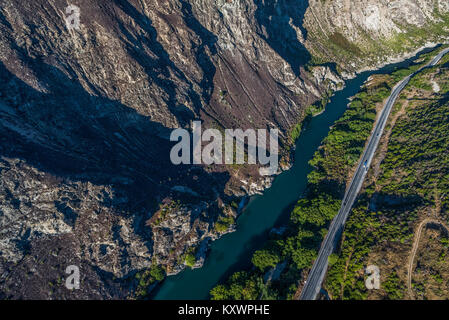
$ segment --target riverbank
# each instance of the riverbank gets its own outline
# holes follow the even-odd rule
[[[187,270],[175,276],[166,279],[160,287],[156,289],[153,295],[153,299],[207,299],[211,288],[219,282],[225,280],[236,271],[251,268],[251,257],[253,252],[261,247],[269,239],[269,232],[273,227],[286,224],[289,220],[289,212],[283,211],[305,193],[307,184],[307,175],[313,170],[308,162],[313,156],[324,138],[328,135],[330,126],[345,112],[350,97],[354,96],[369,76],[378,73],[390,72],[397,68],[405,67],[411,63],[414,58],[395,65],[373,72],[366,72],[347,82],[344,89],[334,94],[324,112],[312,119],[302,133],[296,144],[295,161],[291,169],[281,174],[275,179],[271,188],[265,191],[264,196],[256,196],[251,199],[247,207],[237,222],[237,231],[227,235],[213,243],[203,268],[195,270]]]
[[[429,219],[447,223],[448,188],[447,177],[449,170],[447,159],[447,146],[449,106],[447,96],[449,89],[449,55],[446,55],[438,65],[414,75],[402,93],[393,110],[385,133],[380,143],[364,186],[345,227],[337,261],[328,271],[324,285],[333,299],[364,299],[375,300],[422,299],[426,300],[447,299],[448,293],[446,284],[449,279],[447,249],[447,234],[442,228],[424,229],[420,239],[421,223]],[[364,290],[363,268],[369,265],[375,265],[379,268],[380,278],[380,290]],[[432,85],[433,80],[438,83],[440,90],[435,91]]]

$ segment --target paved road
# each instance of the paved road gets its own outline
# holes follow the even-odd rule
[[[377,122],[354,176],[345,195],[340,209],[337,215],[331,223],[328,233],[323,242],[316,260],[308,276],[307,280],[300,297],[301,300],[315,300],[321,288],[322,282],[326,273],[328,265],[328,259],[330,255],[334,250],[339,240],[349,213],[360,190],[385,127],[389,115],[398,97],[413,76],[420,72],[425,68],[433,66],[437,64],[445,54],[449,53],[449,48],[442,51],[428,64],[411,75],[408,76],[395,86],[383,109],[380,117]]]

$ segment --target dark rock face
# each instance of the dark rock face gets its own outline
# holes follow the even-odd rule
[[[220,214],[236,215],[229,203],[243,193],[241,179],[257,184],[266,183],[251,166],[238,170],[222,166],[173,166],[169,159],[171,144],[168,138],[172,128],[189,127],[193,120],[201,119],[206,127],[254,129],[272,127],[281,128],[284,146],[288,141],[288,130],[303,117],[304,107],[318,99],[321,93],[341,80],[323,66],[306,71],[303,66],[310,58],[301,43],[306,34],[299,33],[304,6],[288,13],[294,15],[291,25],[269,1],[217,0],[155,0],[73,1],[81,10],[81,30],[67,30],[64,19],[67,2],[60,0],[0,0],[0,298],[90,298],[101,299],[133,296],[136,285],[133,279],[135,272],[162,264],[170,274],[184,269],[182,257],[189,248],[202,246],[196,258],[204,258],[204,244],[220,235],[213,227]],[[70,265],[79,265],[81,273],[81,290],[70,291],[65,288],[65,268]]]

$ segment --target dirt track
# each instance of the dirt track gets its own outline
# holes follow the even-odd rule
[[[415,257],[416,253],[418,249],[422,231],[424,227],[424,226],[431,223],[439,225],[446,229],[446,230],[449,234],[449,226],[448,228],[445,224],[435,219],[429,218],[424,220],[420,223],[416,232],[414,241],[410,257],[409,262],[407,273],[407,284],[409,296],[409,299],[413,299],[413,293],[411,285],[413,269]]]

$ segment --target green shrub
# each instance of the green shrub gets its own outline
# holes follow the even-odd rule
[[[254,266],[258,268],[262,271],[265,271],[266,268],[271,267],[275,267],[280,261],[280,255],[269,250],[263,249],[261,250],[257,250],[254,254],[252,258],[252,262]]]
[[[185,257],[185,263],[188,267],[192,268],[195,265],[196,261],[195,255],[192,253],[187,253]]]

